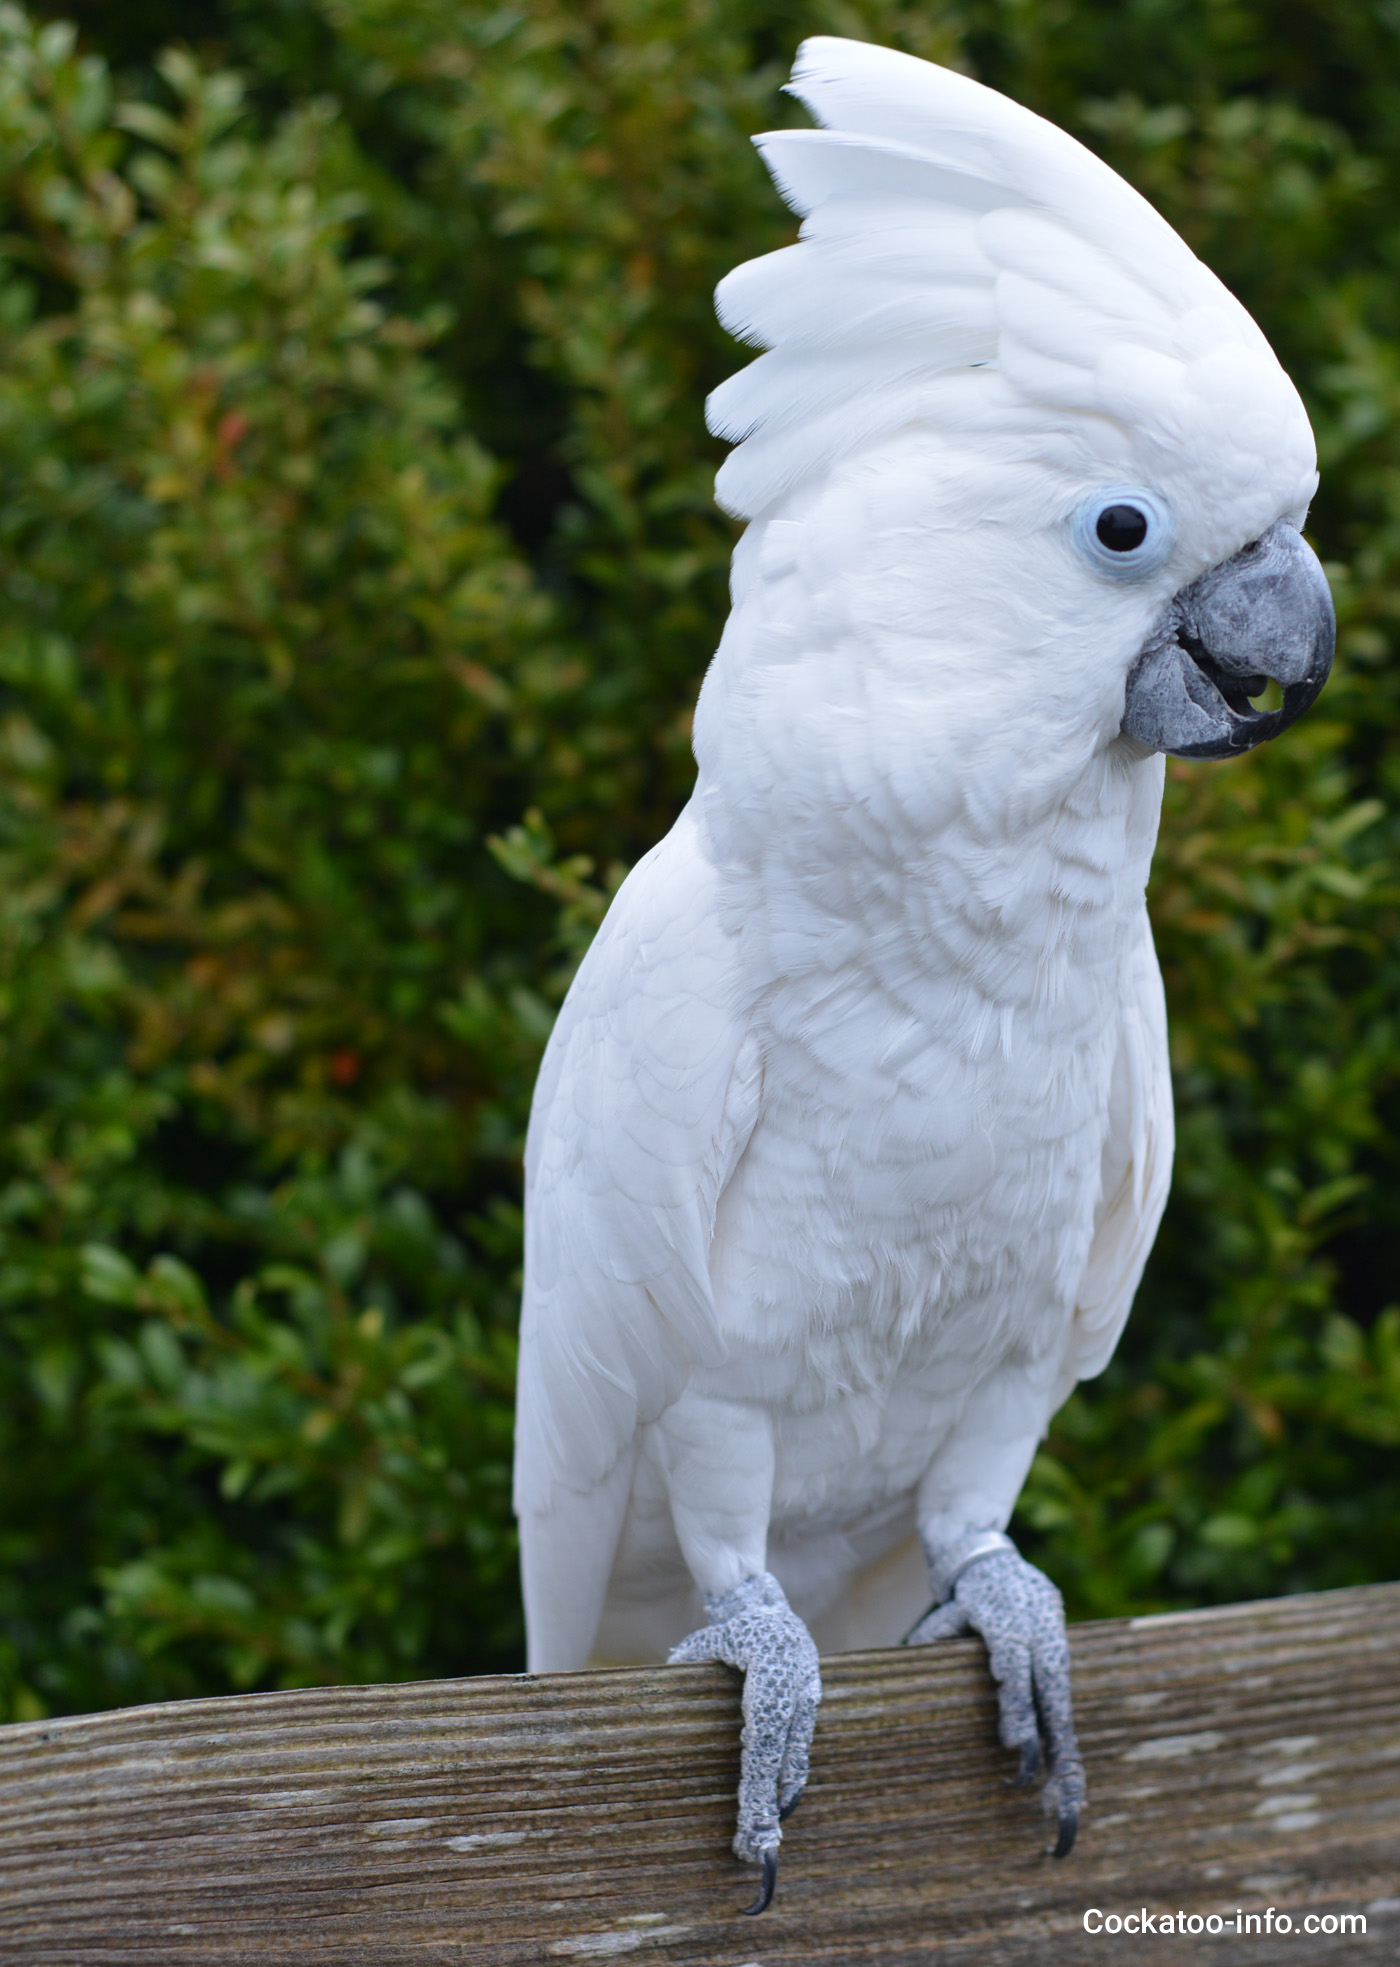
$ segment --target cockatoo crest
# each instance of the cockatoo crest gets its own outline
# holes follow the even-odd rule
[[[1316,481],[1309,422],[1295,391],[1251,317],[1155,211],[1113,171],[1060,129],[960,74],[878,47],[821,36],[802,44],[789,87],[823,127],[755,138],[782,196],[803,218],[800,243],[738,267],[718,287],[719,318],[736,337],[770,351],[714,391],[707,406],[711,431],[738,444],[717,477],[719,501],[734,515],[753,518],[838,460],[916,422],[971,436],[1000,402],[1013,410],[1033,457],[1036,427],[1079,443],[1085,460],[1184,492],[1179,509],[1196,515],[1204,565],[1217,552],[1220,526],[1242,539],[1274,520],[1282,500],[1304,509]]]

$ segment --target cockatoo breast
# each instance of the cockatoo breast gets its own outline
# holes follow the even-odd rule
[[[1061,531],[1032,523],[1055,474],[1033,468],[1039,507],[982,460],[956,464],[915,432],[754,529],[731,623],[697,717],[698,815],[736,953],[740,1013],[763,1057],[758,1123],[719,1207],[710,1268],[730,1357],[713,1385],[754,1391],[780,1411],[778,1495],[788,1472],[805,1512],[835,1492],[873,1504],[918,1478],[943,1400],[949,1425],[967,1388],[1009,1351],[1063,1348],[1098,1204],[1125,954],[1142,927],[1143,893],[1159,809],[1163,765],[1118,735],[1125,675],[1159,598],[1099,591],[1068,557]]]

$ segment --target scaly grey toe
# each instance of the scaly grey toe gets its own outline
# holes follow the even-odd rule
[[[1083,1769],[1073,1725],[1069,1655],[1062,1598],[1052,1582],[1008,1545],[976,1556],[956,1577],[952,1597],[917,1625],[909,1639],[915,1644],[971,1629],[980,1634],[987,1647],[991,1672],[999,1685],[999,1734],[1004,1745],[1020,1756],[1016,1785],[1028,1785],[1044,1762],[1048,1774],[1041,1801],[1047,1813],[1058,1819],[1054,1856],[1065,1858],[1073,1846],[1085,1793]]]
[[[737,1826],[732,1848],[740,1859],[763,1864],[763,1885],[751,1913],[764,1910],[772,1897],[782,1819],[795,1807],[807,1780],[811,1743],[821,1691],[818,1652],[804,1624],[791,1610],[775,1577],[761,1572],[719,1598],[705,1601],[710,1624],[685,1638],[669,1655],[673,1664],[719,1659],[744,1673],[742,1750]]]

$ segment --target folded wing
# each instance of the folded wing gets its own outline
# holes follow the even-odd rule
[[[515,1478],[533,1668],[544,1671],[583,1663],[592,1642],[629,1493],[636,1433],[674,1402],[696,1365],[717,1365],[723,1356],[707,1268],[716,1204],[753,1127],[759,1092],[757,1057],[734,1010],[733,956],[713,898],[714,877],[688,813],[628,877],[579,973],[548,1048],[534,1101],[526,1156],[527,1226]]]
[[[1111,1089],[1109,1125],[1103,1156],[1103,1183],[1092,1245],[1079,1292],[1066,1371],[1071,1382],[1102,1372],[1118,1343],[1169,1196],[1174,1143],[1174,1123],[1163,988],[1145,910],[1139,937],[1125,968],[1122,1024]]]

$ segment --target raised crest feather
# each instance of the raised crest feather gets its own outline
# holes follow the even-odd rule
[[[717,497],[736,516],[753,518],[844,456],[922,418],[954,427],[975,399],[936,385],[954,371],[983,370],[1045,409],[1103,417],[1117,413],[1100,373],[1111,350],[1138,349],[1184,368],[1225,343],[1243,347],[1268,373],[1289,418],[1297,399],[1253,320],[1152,207],[1111,169],[1066,133],[966,76],[884,48],[821,36],[801,45],[789,87],[822,127],[760,134],[754,140],[782,196],[803,221],[798,244],[737,268],[716,291],[720,319],[737,338],[768,352],[711,394],[708,427],[739,446],[718,472]],[[1164,399],[1162,417],[1179,426],[1181,411]]]

